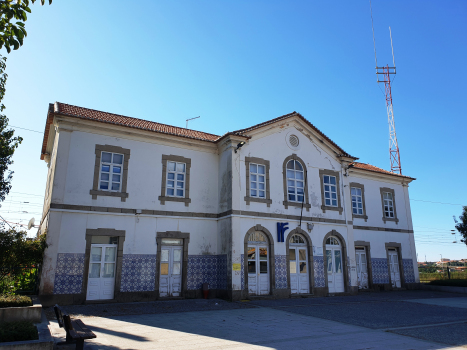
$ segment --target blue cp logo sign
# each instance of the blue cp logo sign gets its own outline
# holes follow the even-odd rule
[[[277,226],[277,241],[280,242],[284,242],[284,234],[287,229],[289,229],[288,224],[289,223],[279,223],[278,221]]]

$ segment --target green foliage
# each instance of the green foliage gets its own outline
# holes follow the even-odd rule
[[[447,286],[467,287],[467,279],[463,278],[465,279],[458,279],[438,280],[434,280],[429,283],[430,285]]]
[[[450,279],[446,271],[442,273],[419,273],[419,277],[421,282],[428,282],[438,280],[446,280]],[[467,272],[450,272],[451,279],[466,279],[467,281]]]
[[[11,292],[11,281],[15,289],[26,289],[34,282],[32,273],[36,272],[37,265],[42,264],[43,255],[44,251],[47,246],[45,233],[35,240],[26,239],[26,232],[12,229],[7,230],[3,228],[0,231],[0,287],[3,287],[0,292],[5,293]]]
[[[11,295],[0,295],[0,308],[13,307],[32,306],[33,304],[31,298],[27,296]]]
[[[5,197],[9,192],[11,188],[12,172],[8,171],[8,167],[13,163],[12,157],[16,149],[23,140],[21,137],[14,137],[14,130],[8,128],[8,118],[2,113],[5,108],[2,102],[5,94],[5,86],[7,78],[7,74],[5,73],[6,61],[6,57],[0,56],[0,201],[4,201]]]
[[[17,322],[6,322],[0,323],[0,342],[8,342],[17,341],[34,340],[39,339],[38,334],[37,328],[32,322],[28,321],[21,321]]]
[[[8,53],[10,53],[12,48],[16,50],[23,45],[23,41],[27,34],[24,23],[27,19],[27,13],[31,13],[31,9],[29,7],[29,3],[35,3],[37,0],[0,0],[0,50],[4,45]],[[45,0],[41,0],[41,4],[45,5]],[[49,4],[51,4],[53,0],[49,0]]]
[[[460,221],[460,222],[455,225],[455,226],[458,231],[462,236],[461,242],[462,242],[467,245],[467,206],[463,206],[463,211],[461,216],[459,217]]]

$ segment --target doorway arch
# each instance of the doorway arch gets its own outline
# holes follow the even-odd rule
[[[275,275],[274,252],[274,241],[270,232],[264,227],[259,224],[247,230],[244,240],[244,289],[247,295],[266,295],[273,294],[275,287]],[[267,283],[264,278],[265,278],[264,273],[266,267],[267,269]],[[256,282],[256,287],[251,284]],[[257,277],[253,280],[253,274]],[[267,289],[264,287],[266,282],[267,284]]]
[[[323,240],[323,251],[325,280],[325,286],[330,294],[347,292],[349,280],[347,258],[347,249],[345,240],[343,236],[334,229],[326,234]],[[342,281],[343,285],[341,289],[332,288],[329,287],[330,277],[332,277],[332,283],[339,282],[337,278],[339,277],[338,267],[335,263],[337,254],[335,252],[340,250]],[[332,262],[333,266],[328,266],[328,262]],[[330,253],[333,259],[329,260],[329,255]],[[332,239],[337,240],[338,245],[334,244],[337,243]],[[333,244],[336,248],[332,248]]]
[[[286,242],[286,255],[287,277],[288,288],[291,294],[306,294],[311,293],[313,289],[314,274],[313,253],[312,241],[307,232],[306,232],[298,226],[296,229],[290,231],[287,237]],[[292,257],[290,251],[292,246],[297,250],[300,250],[301,245],[306,248],[307,273],[308,281],[308,291],[301,293],[299,289],[297,293],[293,293],[291,274],[291,269],[290,262]],[[295,247],[295,243],[291,245],[291,240],[297,237],[303,237],[304,241],[303,246],[299,242]],[[295,250],[295,256],[297,259],[297,253]],[[298,256],[298,262],[300,262],[300,256]]]

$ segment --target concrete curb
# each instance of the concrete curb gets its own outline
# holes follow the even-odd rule
[[[44,311],[42,311],[41,316],[41,322],[36,324],[39,336],[38,340],[21,341],[13,342],[8,342],[0,343],[0,350],[53,350],[54,342],[49,329],[49,323],[47,319]]]
[[[425,290],[441,291],[446,292],[456,293],[467,294],[467,287],[462,287],[444,286],[426,285],[422,283],[420,285],[420,289]]]
[[[42,306],[37,296],[32,296],[31,298],[33,302],[33,306],[15,307],[0,308],[0,322],[28,321],[35,323],[40,323],[41,321]]]

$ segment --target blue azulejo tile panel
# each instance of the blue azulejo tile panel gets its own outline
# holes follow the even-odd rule
[[[325,280],[324,265],[324,261],[323,256],[316,256],[313,258],[314,278],[314,287],[325,287]]]
[[[275,288],[278,289],[286,289],[287,287],[287,271],[286,256],[284,255],[276,255],[275,258]]]
[[[372,258],[371,261],[372,267],[372,271],[373,283],[376,284],[385,284],[389,283],[388,265],[387,260],[386,258]]]
[[[411,259],[403,259],[403,267],[404,273],[405,283],[415,283],[415,278],[413,266],[413,260]]]
[[[187,278],[187,289],[192,290],[202,289],[203,283],[208,283],[210,289],[227,289],[227,255],[188,255]]]
[[[77,294],[81,293],[84,269],[84,254],[76,253],[59,253],[57,257],[57,261],[54,285],[54,294]]]
[[[244,269],[244,254],[241,254],[241,289],[243,290],[245,288],[244,273],[245,272]]]
[[[124,254],[122,260],[121,284],[120,289],[121,292],[131,292],[154,291],[155,284],[156,262],[156,254]]]

